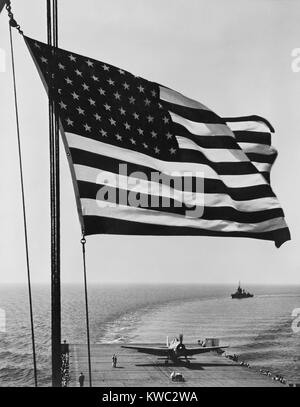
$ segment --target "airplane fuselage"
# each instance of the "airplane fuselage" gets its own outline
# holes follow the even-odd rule
[[[169,349],[169,353],[168,358],[174,362],[178,362],[180,358],[185,357],[187,361],[186,349],[185,345],[181,341],[176,338],[175,337],[171,343],[170,342]]]

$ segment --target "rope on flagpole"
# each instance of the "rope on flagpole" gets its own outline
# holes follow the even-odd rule
[[[8,13],[10,27],[16,28],[18,30],[19,34],[23,35],[23,31],[21,30],[20,26],[16,21],[12,12],[11,7],[11,1],[9,0],[7,0],[6,9]]]
[[[86,320],[87,343],[88,353],[88,359],[89,379],[89,386],[92,387],[92,383],[91,364],[90,343],[90,339],[89,320],[88,299],[87,286],[86,265],[86,256],[85,247],[86,241],[84,233],[82,236],[81,242],[82,246],[83,264],[84,281],[85,297]]]
[[[10,43],[11,54],[12,72],[13,79],[14,99],[16,121],[17,139],[18,149],[19,163],[20,179],[22,200],[23,216],[24,231],[25,247],[26,257],[27,275],[28,289],[29,299],[30,317],[31,327],[32,349],[33,358],[34,374],[34,379],[35,387],[38,387],[37,374],[36,356],[35,343],[34,325],[33,318],[33,308],[32,301],[31,280],[30,270],[29,253],[28,244],[27,221],[26,213],[25,196],[24,187],[22,158],[20,137],[19,118],[17,98],[16,76],[15,73],[14,50],[13,45],[12,32],[11,28],[16,27],[20,33],[22,33],[20,29],[16,26],[12,24],[13,18],[14,17],[10,17],[9,27]]]

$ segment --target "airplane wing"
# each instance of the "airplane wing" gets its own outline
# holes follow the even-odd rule
[[[133,349],[138,351],[139,352],[153,355],[160,356],[168,356],[169,352],[169,349],[167,348],[157,348],[153,347],[153,348],[148,347],[132,346],[127,346],[123,345],[120,347],[124,348]]]
[[[222,349],[229,347],[227,346],[220,346],[210,347],[206,347],[202,346],[204,347],[193,348],[189,348],[185,350],[187,356],[191,356],[197,354],[205,353]]]

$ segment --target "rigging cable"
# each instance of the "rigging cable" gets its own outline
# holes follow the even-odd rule
[[[9,0],[6,6],[8,12],[9,20],[9,25],[10,47],[11,52],[12,74],[13,78],[14,100],[16,121],[17,139],[18,148],[19,164],[20,178],[22,201],[24,230],[25,248],[26,255],[27,277],[29,299],[30,317],[31,327],[32,349],[33,358],[34,374],[34,379],[35,387],[38,387],[37,374],[36,357],[34,328],[33,315],[32,294],[29,255],[28,243],[27,222],[26,212],[25,197],[24,187],[23,170],[21,147],[20,137],[19,118],[17,96],[16,77],[15,72],[14,51],[12,33],[12,27],[17,29],[22,36],[24,34],[15,20],[11,11],[11,5]]]
[[[86,240],[84,234],[82,236],[81,242],[82,246],[83,264],[84,279],[85,299],[86,319],[87,342],[88,352],[88,359],[89,379],[89,386],[92,387],[92,383],[91,364],[90,345],[90,341],[89,320],[88,299],[87,286],[86,265],[86,261],[85,248]]]

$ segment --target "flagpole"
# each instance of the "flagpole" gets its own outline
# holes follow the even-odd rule
[[[51,223],[51,341],[52,363],[52,387],[61,387],[61,295],[60,272],[60,190],[59,167],[59,135],[58,116],[56,110],[53,94],[54,83],[49,86],[49,138],[50,160],[50,201]],[[58,46],[57,35],[57,0],[47,0],[47,37],[49,45],[56,47]]]

